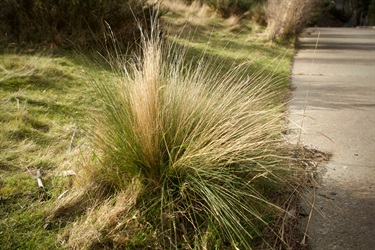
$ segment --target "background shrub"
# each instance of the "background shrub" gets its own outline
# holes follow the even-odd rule
[[[372,0],[369,6],[369,25],[375,25],[375,0]]]
[[[97,41],[102,39],[106,29],[105,23],[109,24],[115,36],[122,41],[129,42],[133,41],[136,36],[134,35],[137,30],[136,18],[141,19],[145,16],[144,5],[146,0],[108,0],[104,1],[98,0],[4,0],[0,2],[0,33],[2,38],[0,42],[6,46],[11,43],[16,43],[17,45],[28,44],[40,44],[66,48],[71,46],[85,48],[98,45]]]
[[[374,10],[370,8],[374,8],[375,2],[374,0],[343,0],[340,5],[336,5],[336,11],[342,16],[345,21],[345,26],[351,27],[367,25],[373,25],[374,23],[371,19],[374,14]]]

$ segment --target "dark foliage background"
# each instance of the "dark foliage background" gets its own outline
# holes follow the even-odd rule
[[[18,46],[29,45],[40,45],[63,48],[71,47],[88,48],[96,47],[99,45],[98,41],[102,41],[107,28],[106,23],[110,25],[114,35],[120,40],[126,43],[132,42],[137,36],[137,26],[136,19],[143,20],[150,14],[144,8],[146,0],[38,0],[0,0],[0,43],[4,46],[8,46],[13,43]]]

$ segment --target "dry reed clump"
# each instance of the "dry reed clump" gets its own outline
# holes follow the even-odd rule
[[[190,24],[194,26],[204,26],[210,23],[211,20],[216,17],[217,13],[207,5],[198,1],[194,1],[190,4],[187,4],[182,1],[178,1],[164,0],[162,3],[162,7],[167,11],[175,13],[180,13],[181,17],[177,19],[178,22],[184,24]]]
[[[143,34],[141,45],[142,54],[129,61],[122,60],[120,55],[113,55],[112,65],[117,77],[111,80],[98,77],[92,80],[102,106],[93,117],[90,135],[93,139],[96,161],[86,161],[74,187],[84,193],[73,200],[78,204],[84,204],[85,210],[72,226],[67,229],[65,240],[71,248],[89,248],[99,244],[115,248],[187,248],[202,249],[231,247],[236,248],[250,248],[256,238],[261,237],[262,227],[277,234],[267,222],[269,215],[277,216],[283,214],[283,209],[270,201],[265,195],[276,186],[294,182],[295,169],[288,166],[284,153],[280,148],[283,115],[280,108],[274,105],[278,82],[273,77],[247,76],[246,65],[236,65],[228,72],[221,73],[221,67],[213,68],[211,63],[202,59],[185,63],[184,52],[161,40],[158,24],[154,21],[150,35]],[[72,198],[67,197],[59,203],[71,210],[75,207],[67,205]],[[80,184],[78,179],[84,179],[87,185]],[[60,213],[58,208],[53,213]]]
[[[205,4],[198,1],[192,1],[192,3],[188,5],[182,1],[164,0],[162,3],[164,7],[171,11],[176,12],[182,12],[186,14],[187,15],[194,15],[198,17],[211,17],[215,15],[215,13],[210,7]]]
[[[225,19],[225,25],[229,26],[230,30],[233,31],[239,29],[243,28],[242,27],[242,21],[240,16],[236,15],[231,15],[229,18]]]
[[[305,26],[311,19],[316,13],[316,9],[320,1],[314,0],[293,0],[289,1],[285,0],[269,0],[265,7],[265,10],[267,18],[267,31],[269,35],[270,40],[274,40],[279,37],[286,38],[300,33]]]

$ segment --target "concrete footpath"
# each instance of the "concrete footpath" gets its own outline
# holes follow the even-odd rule
[[[375,29],[369,28],[309,28],[302,36],[299,43],[299,49],[295,57],[292,75],[293,95],[289,107],[290,116],[291,141],[296,143],[299,137],[299,130],[302,126],[300,143],[308,147],[332,154],[331,160],[318,168],[320,175],[320,186],[316,192],[315,209],[309,226],[308,237],[308,243],[309,249],[318,250],[329,250],[334,249],[347,250],[370,250],[375,249]],[[309,208],[305,205],[305,212],[309,213]],[[307,223],[305,218],[301,223]],[[311,201],[311,195],[307,195]]]

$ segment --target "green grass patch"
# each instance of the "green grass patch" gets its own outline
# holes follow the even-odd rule
[[[58,57],[51,55],[31,55],[1,54],[0,59],[0,170],[0,215],[2,219],[0,225],[0,244],[2,249],[53,249],[60,248],[57,239],[58,227],[52,230],[46,220],[45,211],[62,191],[66,184],[62,177],[57,177],[62,170],[72,168],[75,160],[74,151],[85,141],[81,127],[85,124],[86,116],[93,102],[90,96],[90,88],[83,70],[91,70],[89,65],[84,67],[73,62],[68,57]],[[41,169],[43,174],[43,182],[48,191],[42,191],[38,189],[36,174],[36,169]],[[76,133],[73,142],[71,136]]]

